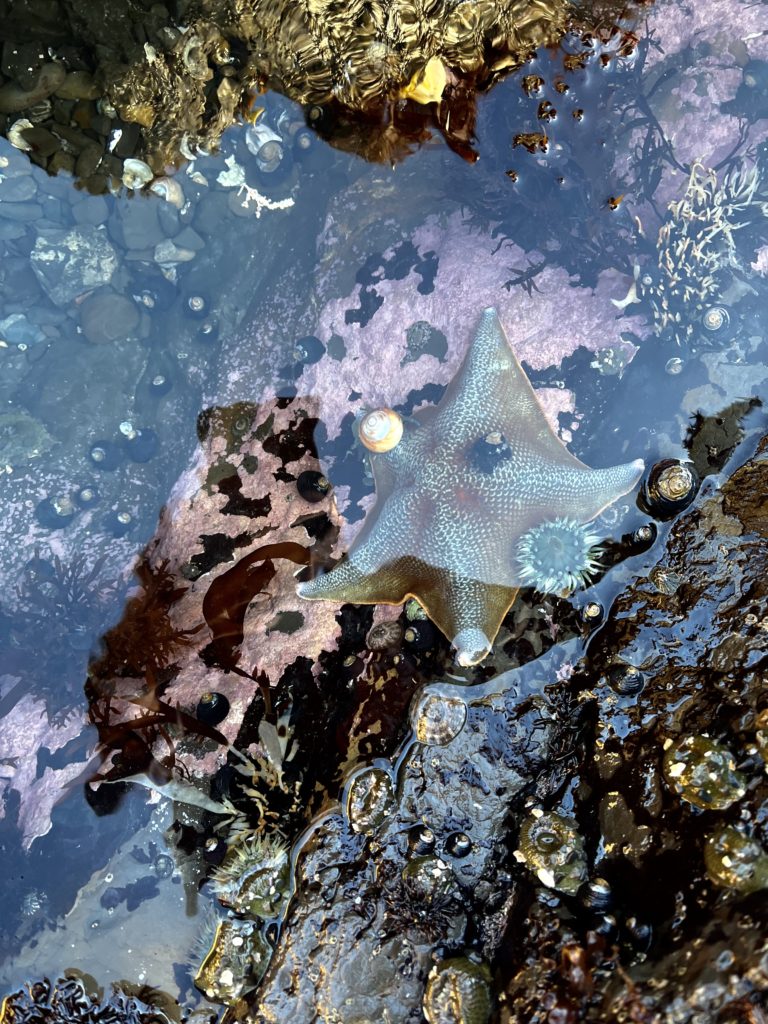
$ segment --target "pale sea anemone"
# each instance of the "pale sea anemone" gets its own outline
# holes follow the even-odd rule
[[[532,587],[540,593],[568,594],[585,584],[590,576],[599,568],[599,554],[595,547],[602,539],[586,526],[573,519],[560,517],[531,528],[519,538],[516,550],[520,581],[522,585]]]

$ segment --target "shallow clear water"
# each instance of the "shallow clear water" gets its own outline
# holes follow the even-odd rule
[[[228,130],[219,154],[201,154],[171,177],[170,200],[151,192],[90,196],[63,174],[51,178],[8,142],[0,140],[0,462],[3,503],[0,620],[2,991],[76,967],[105,984],[122,979],[158,987],[192,1008],[203,999],[191,983],[206,948],[199,935],[216,902],[204,880],[221,854],[214,818],[194,797],[243,799],[233,756],[227,768],[215,730],[268,767],[252,778],[290,843],[340,795],[350,770],[401,750],[411,694],[419,684],[452,677],[478,683],[530,661],[553,644],[582,634],[583,610],[591,601],[607,610],[618,593],[651,572],[674,518],[624,492],[594,522],[602,563],[567,599],[544,598],[525,588],[505,620],[489,659],[478,669],[457,669],[438,630],[404,620],[394,647],[373,648],[369,631],[399,613],[296,598],[292,573],[308,578],[346,551],[372,502],[373,482],[354,428],[364,410],[390,405],[405,417],[440,398],[458,370],[484,308],[493,305],[552,425],[571,453],[591,467],[688,458],[713,488],[743,436],[757,435],[766,376],[768,148],[765,143],[767,52],[758,6],[732,1],[689,8],[667,2],[648,9],[630,54],[617,54],[615,40],[586,48],[569,37],[478,98],[475,163],[463,160],[437,136],[393,167],[369,164],[312,136],[307,149],[289,143],[305,116],[298,105],[267,93],[258,125]],[[127,780],[155,764],[186,789],[189,806]],[[274,172],[258,165],[264,125],[283,139],[287,156]],[[323,471],[335,493],[318,495],[297,489],[298,474]],[[223,719],[200,702],[210,689],[230,703]],[[295,791],[273,781],[280,757],[287,774],[300,765]],[[137,558],[151,568],[137,584],[131,572]],[[261,545],[275,545],[248,564],[239,561]],[[548,134],[546,152],[524,133]],[[272,736],[258,730],[261,719],[278,723]],[[264,691],[272,687],[274,708],[264,711]],[[241,576],[212,586],[240,564]],[[578,803],[574,783],[562,806]]]

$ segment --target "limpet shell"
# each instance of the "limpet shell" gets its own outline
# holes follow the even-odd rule
[[[707,837],[704,847],[704,860],[707,872],[712,881],[724,888],[732,889],[743,894],[748,894],[768,887],[768,854],[759,842],[732,826],[727,826]]]
[[[467,706],[461,698],[432,693],[425,693],[416,698],[411,711],[411,726],[418,741],[426,745],[447,745],[463,730],[467,716]]]
[[[665,744],[664,773],[670,786],[681,797],[696,807],[706,810],[725,810],[746,793],[746,777],[736,769],[734,758],[728,749],[704,735],[690,735],[675,744],[668,740]]]
[[[569,894],[575,894],[587,877],[586,859],[582,840],[573,819],[552,812],[546,813],[536,809],[522,824],[518,841],[519,849],[514,852],[515,859],[529,868],[543,884],[550,888]]]

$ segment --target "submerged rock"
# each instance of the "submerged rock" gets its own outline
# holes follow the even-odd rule
[[[55,305],[64,306],[85,291],[109,283],[118,266],[118,255],[110,243],[104,229],[83,226],[74,229],[44,228],[39,233],[30,257],[32,267],[42,287]]]

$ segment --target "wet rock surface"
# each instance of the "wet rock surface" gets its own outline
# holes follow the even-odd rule
[[[738,6],[740,40],[726,39],[734,3],[654,7],[637,47],[568,38],[492,91],[476,121],[483,159],[471,167],[436,145],[389,171],[310,144],[303,111],[271,93],[258,123],[223,137],[221,154],[190,153],[182,170],[143,162],[149,130],[104,106],[85,67],[73,72],[0,154],[0,397],[0,489],[7,512],[0,531],[3,892],[0,949],[10,955],[3,990],[16,993],[23,977],[57,976],[74,956],[102,982],[136,973],[179,994],[194,1020],[250,1016],[292,1020],[351,1007],[363,1019],[482,1019],[490,1010],[511,1021],[625,1020],[700,1024],[760,1021],[765,978],[765,774],[768,716],[759,688],[765,655],[764,451],[752,458],[766,378],[766,155],[759,90],[766,52],[759,5]],[[353,432],[353,414],[372,399],[397,401],[404,414],[438,399],[469,338],[458,328],[489,303],[504,304],[535,386],[549,395],[552,423],[584,461],[616,462],[617,448],[676,468],[671,503],[648,476],[640,508],[629,500],[598,525],[607,542],[599,580],[569,601],[521,594],[485,667],[456,695],[449,650],[415,608],[306,608],[295,598],[293,572],[339,555],[363,520],[372,490]],[[296,849],[295,892],[284,920],[231,915],[209,880],[244,828]],[[35,251],[69,260],[72,234],[109,245],[109,283],[94,283],[82,261],[64,293],[32,264]],[[32,42],[3,48],[1,105],[57,80]],[[158,799],[173,823],[153,839],[178,866],[169,880],[125,848]],[[231,947],[192,948],[190,912],[222,914]],[[126,26],[147,12],[124,8],[115,22],[127,64],[148,54]],[[514,666],[528,661],[545,687],[517,703]],[[499,675],[509,686],[470,705],[467,695]],[[271,171],[259,146],[265,128],[281,157]],[[97,5],[85,5],[82,32],[100,31]],[[678,503],[685,464],[699,497]],[[238,973],[228,977],[225,953],[239,950]],[[680,255],[689,222],[697,251]],[[62,32],[50,16],[34,30]]]
[[[324,814],[298,845],[294,891],[266,977],[249,1001],[253,1021],[310,1020],[318,1012],[343,1021],[420,1020],[427,976],[437,962],[472,951],[479,961],[504,954],[495,978],[502,1020],[607,1020],[698,1020],[701,1013],[738,1021],[759,1013],[768,978],[764,900],[713,874],[706,846],[726,822],[765,851],[765,772],[754,736],[765,697],[761,675],[768,644],[752,609],[766,610],[766,520],[761,495],[768,484],[768,439],[720,484],[711,483],[653,551],[658,563],[684,579],[674,596],[659,594],[642,579],[617,597],[604,623],[585,645],[575,639],[520,668],[475,685],[431,684],[415,698],[412,731],[389,769],[397,797],[379,824],[361,834],[348,807]],[[666,743],[704,734],[729,747],[746,783],[734,802],[704,810],[669,784],[663,768]],[[420,733],[446,743],[421,742],[416,738],[427,699],[434,703],[431,722],[451,721],[451,701],[466,706],[466,720],[459,730]],[[630,664],[642,672],[642,689],[624,697],[612,685],[617,667]],[[575,884],[558,884],[549,864],[570,863]],[[538,841],[527,825],[532,811],[540,825]],[[574,828],[552,827],[564,814]],[[446,1011],[445,1020],[475,1019]],[[696,634],[695,648],[679,639]]]

